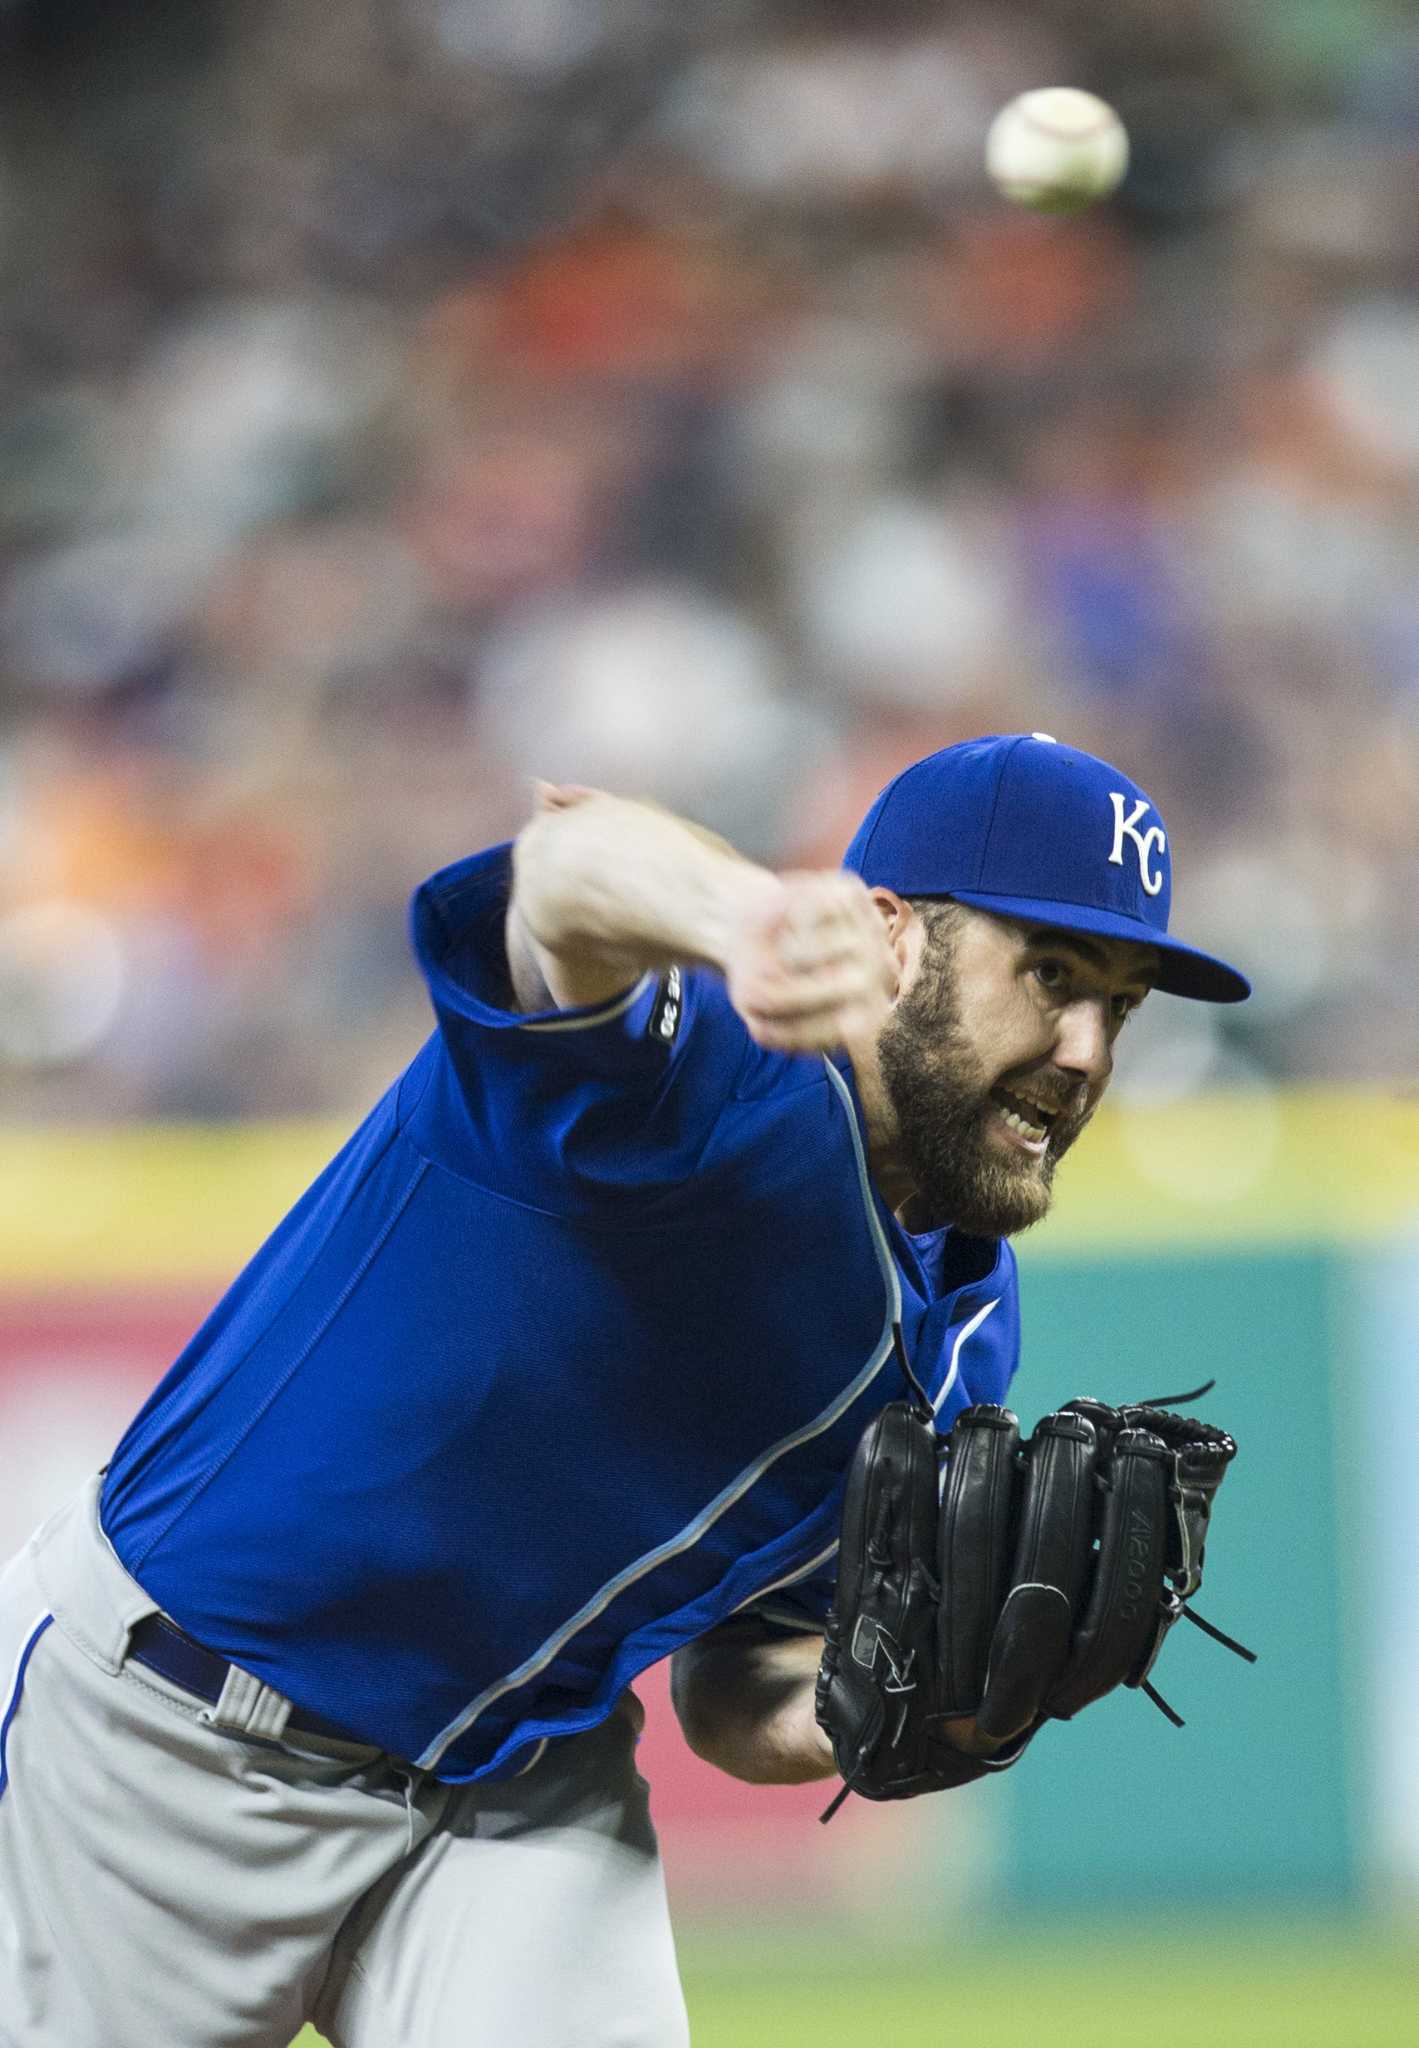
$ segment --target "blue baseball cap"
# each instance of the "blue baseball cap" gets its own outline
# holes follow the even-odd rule
[[[1157,987],[1168,993],[1211,1002],[1240,1002],[1252,992],[1248,980],[1231,966],[1167,935],[1172,883],[1169,841],[1161,816],[1139,785],[1107,762],[1038,733],[980,737],[935,752],[901,771],[874,800],[842,861],[870,886],[882,885],[902,896],[944,896],[991,912],[1069,930],[1144,943],[1158,950]]]

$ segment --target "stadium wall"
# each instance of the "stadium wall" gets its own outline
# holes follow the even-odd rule
[[[1068,1728],[1046,1730],[1027,1765],[1006,1779],[910,1811],[850,1805],[826,1834],[815,1826],[822,1788],[740,1788],[689,1759],[671,1727],[662,1674],[649,1676],[645,1767],[655,1789],[672,1886],[689,1909],[720,1920],[795,1909],[815,1921],[861,1911],[865,1889],[891,1900],[898,1932],[932,1937],[962,1901],[1151,1914],[1182,1896],[1198,1907],[1411,1903],[1419,1893],[1419,1653],[1408,1623],[1408,1561],[1419,1547],[1419,1512],[1403,1447],[1419,1438],[1414,1336],[1419,1317],[1419,1103],[1356,1090],[1216,1099],[1106,1113],[1063,1176],[1057,1215],[1021,1246],[1026,1339],[1016,1404],[1027,1421],[1074,1392],[1121,1400],[1169,1393],[1218,1377],[1204,1410],[1234,1430],[1242,1451],[1220,1501],[1201,1610],[1261,1653],[1251,1670],[1194,1631],[1177,1630],[1156,1676],[1188,1726],[1174,1730],[1138,1695],[1113,1696]],[[221,1287],[343,1135],[323,1125],[7,1131],[0,1152],[0,1540],[7,1551],[96,1464]],[[867,1861],[894,1881],[864,1888]]]

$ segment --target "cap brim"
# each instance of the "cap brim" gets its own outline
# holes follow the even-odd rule
[[[1127,940],[1154,948],[1160,959],[1153,985],[1163,992],[1190,999],[1220,1003],[1240,1002],[1251,995],[1251,984],[1241,973],[1226,963],[1163,934],[1144,921],[1093,907],[1046,900],[1010,897],[981,892],[949,890],[952,900],[1001,915],[1036,922],[1062,930]]]

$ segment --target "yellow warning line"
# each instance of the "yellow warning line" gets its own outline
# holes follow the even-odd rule
[[[1210,1096],[1160,1108],[1109,1107],[1060,1170],[1056,1213],[1020,1243],[1026,1259],[1091,1251],[1240,1246],[1312,1241],[1349,1243],[1419,1232],[1419,1094],[1355,1089]],[[0,1130],[0,1288],[29,1291],[123,1282],[156,1285],[221,1282],[244,1261],[345,1137],[345,1128],[324,1123]]]

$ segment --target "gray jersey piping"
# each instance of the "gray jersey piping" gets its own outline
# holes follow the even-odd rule
[[[758,1590],[739,1603],[731,1612],[736,1614],[751,1606],[757,1606],[775,1593],[808,1577],[836,1553],[839,1547],[839,1539],[836,1535],[831,1542],[805,1564]]]
[[[653,977],[648,971],[622,996],[610,999],[608,1003],[592,1010],[588,1014],[525,1022],[519,1028],[529,1032],[546,1033],[575,1031],[594,1028],[613,1020],[630,1009],[651,984]]]
[[[855,1402],[892,1355],[892,1331],[901,1314],[900,1279],[876,1209],[867,1168],[865,1151],[850,1090],[826,1056],[823,1065],[845,1108],[863,1202],[887,1291],[887,1309],[882,1332],[868,1360],[855,1377],[817,1417],[767,1449],[672,1538],[632,1562],[607,1582],[519,1666],[489,1686],[433,1740],[416,1761],[421,1769],[436,1769],[449,1748],[463,1737],[495,1703],[545,1670],[576,1635],[598,1618],[624,1591],[658,1567],[689,1550],[783,1457],[828,1429]]]

